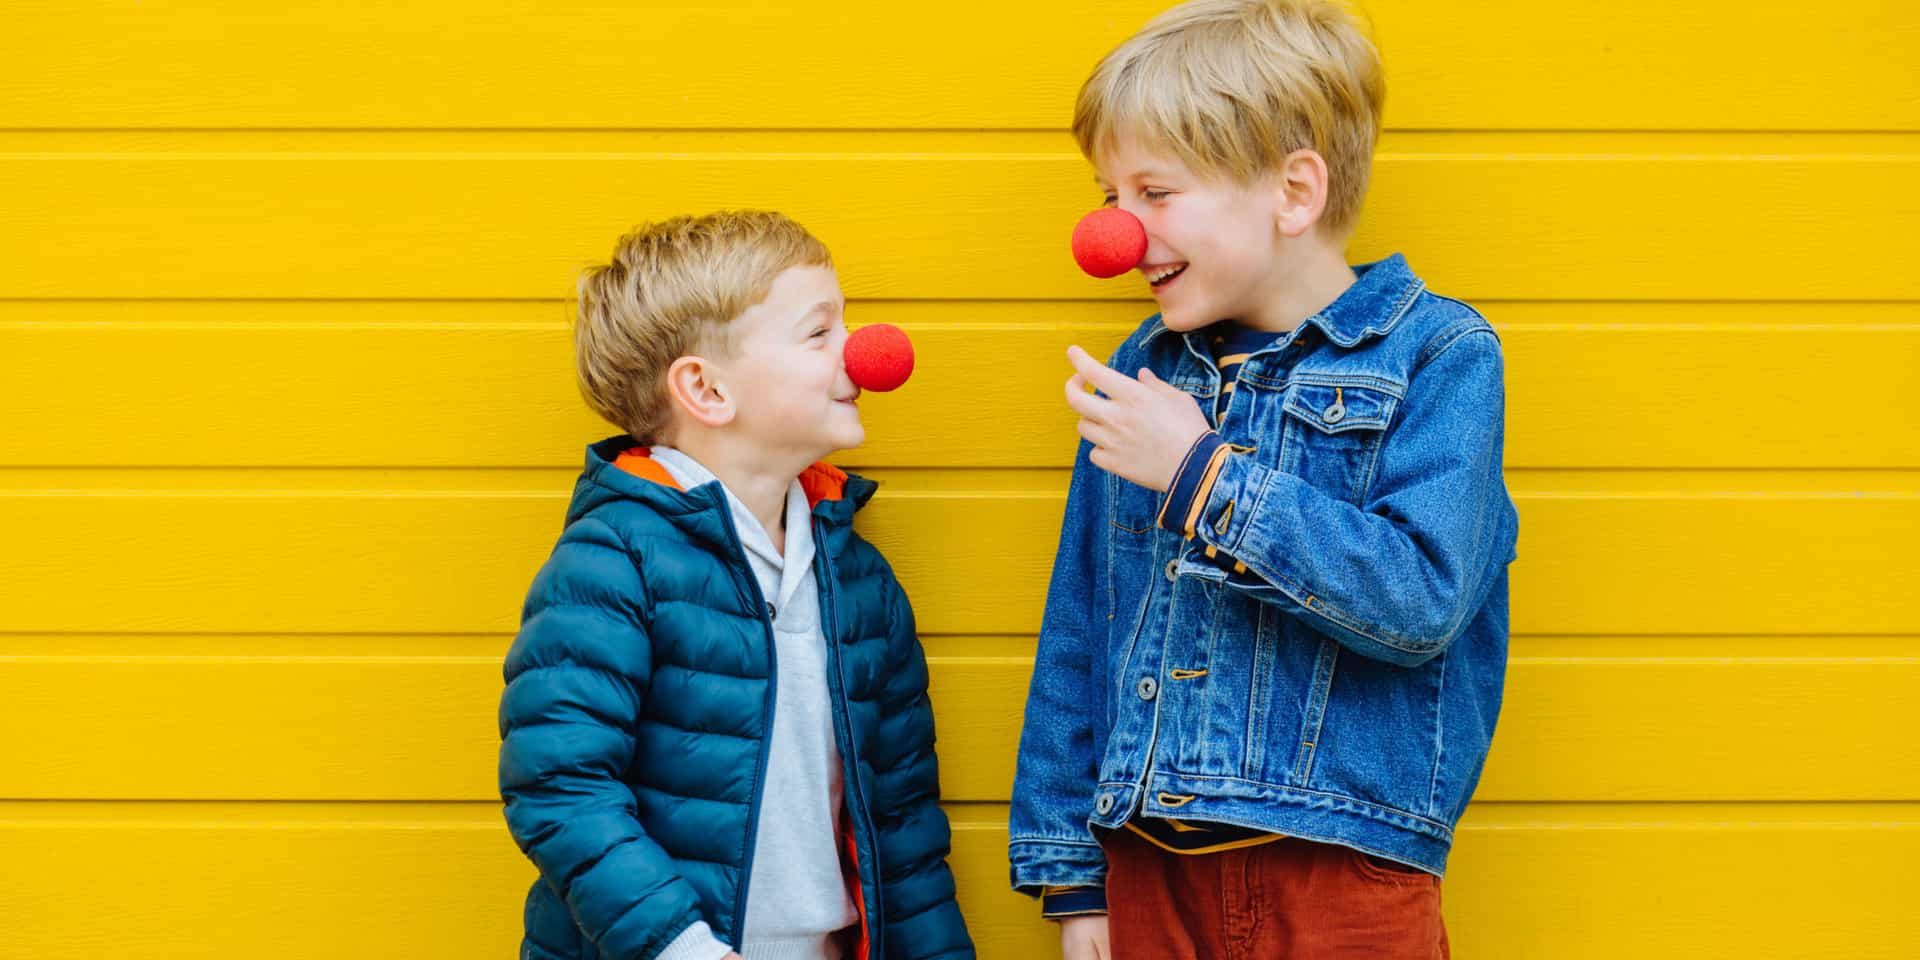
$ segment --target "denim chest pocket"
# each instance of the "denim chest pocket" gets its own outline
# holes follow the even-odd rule
[[[1109,523],[1115,533],[1129,540],[1145,537],[1155,532],[1159,511],[1165,496],[1109,473],[1105,475],[1111,512]]]
[[[1161,555],[1170,558],[1177,555],[1177,535],[1159,528],[1156,523],[1164,495],[1108,473],[1105,477],[1108,512],[1108,529],[1103,539],[1109,576],[1105,577],[1104,604],[1108,621],[1121,620],[1129,629],[1136,628],[1145,612],[1147,600],[1154,595],[1154,579],[1163,575]]]
[[[1306,481],[1316,489],[1359,505],[1372,482],[1379,451],[1403,392],[1380,380],[1353,381],[1296,374],[1279,395],[1282,442],[1277,461],[1278,468]]]

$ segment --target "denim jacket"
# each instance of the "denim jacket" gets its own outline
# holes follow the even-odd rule
[[[1354,848],[1443,875],[1455,826],[1479,779],[1502,698],[1508,630],[1508,564],[1514,559],[1518,517],[1503,481],[1503,367],[1498,337],[1470,306],[1430,293],[1398,255],[1357,269],[1358,280],[1330,306],[1246,360],[1233,391],[1225,395],[1203,331],[1176,334],[1151,317],[1119,349],[1110,365],[1129,374],[1145,366],[1207,407],[1222,399],[1217,431],[1230,446],[1197,502],[1190,536],[1158,526],[1164,496],[1092,467],[1084,441],[1075,460],[1024,719],[1010,818],[1011,880],[1022,892],[1103,884],[1106,864],[1093,828],[1117,828],[1136,814],[1226,823]]]

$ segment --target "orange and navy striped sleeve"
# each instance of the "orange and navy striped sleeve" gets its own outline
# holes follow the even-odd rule
[[[1085,887],[1045,887],[1042,893],[1042,917],[1048,919],[1059,919],[1076,916],[1099,915],[1108,913],[1104,887],[1089,886]]]

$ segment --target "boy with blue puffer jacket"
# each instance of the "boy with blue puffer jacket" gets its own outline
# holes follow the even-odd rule
[[[628,432],[589,447],[558,544],[532,584],[505,668],[498,779],[511,835],[540,871],[526,898],[522,960],[895,960],[973,957],[948,865],[950,826],[941,809],[926,665],[908,600],[884,558],[851,527],[876,485],[819,461],[863,441],[857,390],[844,370],[844,299],[826,247],[780,214],[746,212],[667,220],[621,238],[612,261],[582,277],[576,341],[581,390],[596,411]]]

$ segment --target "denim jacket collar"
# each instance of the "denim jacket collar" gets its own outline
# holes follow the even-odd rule
[[[1355,266],[1356,281],[1332,303],[1303,322],[1302,326],[1317,326],[1330,341],[1342,347],[1351,348],[1368,337],[1382,335],[1392,330],[1413,304],[1424,287],[1424,282],[1412,272],[1403,255],[1396,253],[1380,261]],[[1168,330],[1157,315],[1144,339],[1149,343]],[[1209,354],[1202,344],[1197,346],[1189,342],[1189,350],[1199,355]],[[1191,340],[1199,331],[1184,334]]]

